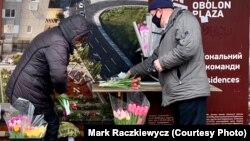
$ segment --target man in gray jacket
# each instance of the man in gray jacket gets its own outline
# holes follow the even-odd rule
[[[29,100],[35,107],[35,115],[43,114],[45,119],[48,123],[46,135],[46,141],[56,141],[58,136],[59,120],[57,115],[54,110],[54,104],[51,98],[51,94],[55,92],[59,94],[65,93],[67,89],[67,66],[69,62],[69,57],[73,52],[74,48],[85,40],[90,30],[89,25],[84,17],[80,15],[75,15],[62,20],[59,24],[60,25],[43,32],[38,35],[32,40],[30,45],[25,51],[17,65],[8,82],[6,89],[7,95],[11,104],[16,101],[20,97]]]
[[[152,55],[142,62],[131,68],[127,73],[127,75],[144,75],[150,73],[155,69],[159,75],[159,80],[162,87],[162,106],[170,106],[173,108],[174,122],[177,125],[202,125],[206,124],[206,110],[207,98],[210,94],[210,89],[206,72],[200,25],[195,16],[187,10],[183,10],[179,8],[173,8],[173,4],[171,0],[154,0],[149,5],[148,9],[151,15],[153,16],[152,21],[156,26],[163,29],[162,36],[159,45]]]

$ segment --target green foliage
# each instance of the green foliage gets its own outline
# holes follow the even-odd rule
[[[102,13],[100,19],[104,29],[105,29],[107,33],[110,37],[120,48],[129,58],[133,59],[135,56],[135,51],[139,46],[135,31],[134,32],[133,22],[136,21],[137,23],[141,23],[146,20],[147,9],[146,7],[136,6],[131,6],[129,7],[121,7],[108,10]]]
[[[101,71],[102,65],[100,62],[96,62],[98,63],[94,63],[92,66],[91,68],[90,66],[90,71],[89,69],[91,76],[92,74],[92,76],[94,80],[98,79],[98,75],[99,75]]]
[[[77,48],[77,52],[82,60],[84,60],[88,59],[89,49],[89,45],[87,44],[85,44],[85,46],[78,49]]]
[[[18,53],[14,54],[11,58],[12,59],[14,64],[16,65],[19,61],[22,55],[23,54]]]
[[[0,101],[1,99],[0,103],[7,103],[8,101],[7,94],[6,96],[6,91],[5,91],[7,83],[11,74],[11,71],[10,71],[6,69],[1,69],[0,72],[0,79],[1,85],[0,83],[1,88],[0,88],[1,90]]]
[[[100,74],[102,66],[102,65],[100,62],[96,62],[91,60],[88,58],[89,50],[89,46],[88,44],[84,44],[86,45],[82,48],[77,49],[77,54],[79,55],[81,63],[82,61],[83,63],[86,67],[94,80],[96,80]]]
[[[58,132],[58,138],[67,137],[75,137],[80,136],[80,130],[72,123],[71,122],[61,121]]]
[[[17,139],[20,138],[18,139],[22,138],[20,139],[25,138],[25,134],[24,133],[16,132],[12,131],[14,132],[9,132],[10,139],[11,138],[15,139],[13,138]]]

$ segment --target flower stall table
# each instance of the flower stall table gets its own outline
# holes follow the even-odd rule
[[[116,88],[104,87],[100,87],[99,84],[93,84],[92,91],[94,93],[95,93],[100,97],[102,97],[102,95],[100,94],[107,93],[117,93],[118,97],[120,97],[122,101],[123,99],[123,94],[129,92],[161,92],[161,90],[162,90],[160,85],[155,85],[155,83],[151,83],[153,84],[151,86],[150,83],[147,83],[147,85],[142,85],[139,89],[127,88]],[[100,98],[102,99],[104,98]]]
[[[97,83],[93,84],[92,91],[94,93],[98,93],[96,94],[103,93],[116,93],[119,95],[117,96],[123,98],[123,93],[130,92],[161,92],[162,90],[161,86],[158,84],[154,82],[150,83],[152,82],[141,82],[141,87],[139,89],[127,88],[116,88],[100,87]],[[210,90],[216,92],[221,92],[222,90],[212,85],[210,85]]]

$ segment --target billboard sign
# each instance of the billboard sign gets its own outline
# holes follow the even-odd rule
[[[211,86],[211,95],[208,100],[207,124],[213,125],[218,124],[248,124],[248,82],[249,50],[249,9],[249,0],[177,0],[173,0],[175,6],[190,10],[197,18],[201,24],[203,41],[205,55],[206,67],[209,82]],[[167,115],[172,110],[168,107],[165,113],[159,112],[166,115],[161,115],[157,116],[157,109],[153,110],[149,116],[148,124],[172,124],[173,122],[171,117]],[[165,118],[159,118],[163,116]],[[161,119],[159,121],[155,119]]]

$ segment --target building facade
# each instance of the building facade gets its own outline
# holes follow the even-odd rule
[[[3,37],[3,28],[0,28],[0,55],[2,53],[2,49]],[[3,21],[3,19],[1,16],[0,21],[0,27],[3,27],[3,23],[2,25]],[[3,9],[3,1],[0,1],[0,9]],[[2,10],[0,10],[0,15],[2,15]],[[2,59],[2,57],[0,57],[0,62]]]
[[[3,22],[3,41],[2,54],[9,54],[17,52],[23,52],[33,38],[44,30],[45,26],[45,22],[47,14],[49,3],[50,0],[3,0],[2,16]]]

